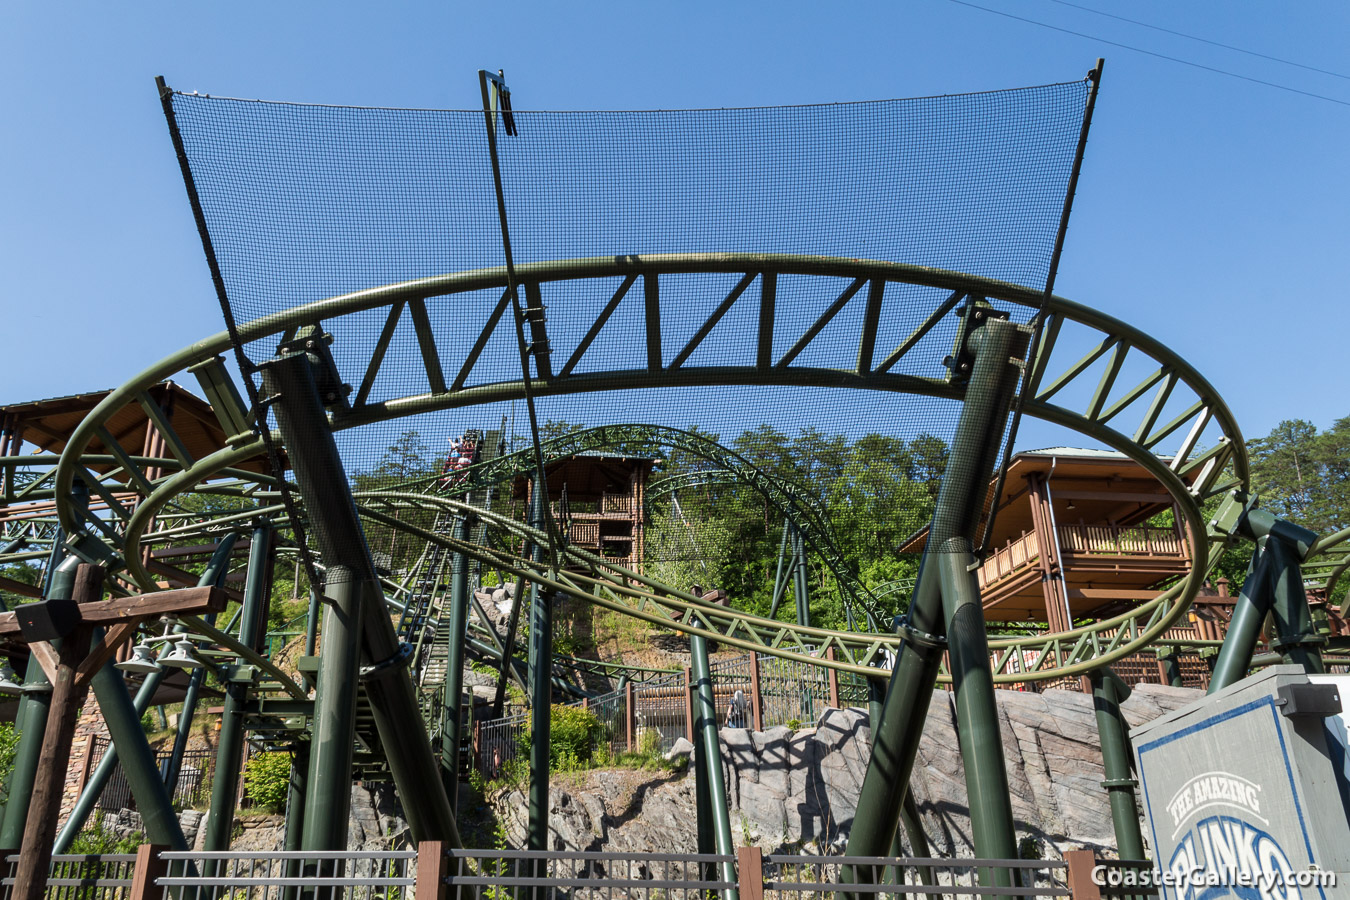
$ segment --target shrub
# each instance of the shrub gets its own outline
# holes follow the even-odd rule
[[[245,794],[257,805],[271,812],[276,812],[284,807],[289,787],[291,764],[291,758],[289,754],[281,752],[269,752],[256,755],[249,759],[244,770]]]
[[[10,778],[13,771],[19,736],[12,723],[0,723],[0,803],[8,802],[8,790]]]

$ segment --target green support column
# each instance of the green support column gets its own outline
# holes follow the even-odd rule
[[[1178,654],[1175,652],[1170,652],[1161,657],[1165,677],[1168,684],[1174,687],[1180,687],[1184,686],[1183,677]]]
[[[1095,712],[1104,765],[1103,787],[1107,790],[1119,858],[1137,860],[1146,859],[1140,827],[1135,791],[1137,784],[1131,773],[1132,750],[1128,735],[1128,725],[1120,711],[1120,704],[1129,698],[1131,690],[1109,667],[1090,672]]]
[[[695,689],[695,743],[703,748],[707,788],[706,797],[711,812],[715,847],[717,854],[735,857],[729,814],[729,807],[723,773],[715,700],[706,638],[699,634],[690,635],[691,671]],[[737,879],[734,861],[721,863],[721,880],[734,883]],[[738,900],[738,891],[732,887],[724,892],[725,900]]]
[[[203,849],[209,852],[228,850],[235,816],[246,735],[244,717],[248,699],[249,682],[242,673],[244,660],[237,657],[238,673],[226,685],[213,781],[210,809],[207,816]],[[273,530],[269,524],[261,524],[253,530],[239,629],[239,643],[257,650],[262,640],[272,584],[273,562],[272,546]]]
[[[9,801],[6,805],[3,822],[0,826],[0,848],[17,850],[21,846],[49,711],[52,688],[35,655],[30,655],[23,679],[24,692],[20,699],[16,722],[19,726],[19,738],[9,786]],[[43,599],[69,599],[73,589],[75,570],[82,561],[74,555],[65,557],[48,575],[49,583]]]
[[[902,643],[878,721],[873,730],[873,746],[846,852],[850,856],[883,856],[890,850],[902,812],[903,802],[945,646],[947,626],[939,583],[943,550],[970,548],[976,532],[1020,370],[1011,359],[1022,356],[1026,333],[1009,322],[989,317],[986,309],[972,306],[966,314],[979,317],[964,347],[971,359],[953,365],[969,365],[970,377],[919,572]],[[976,828],[986,846],[992,841],[998,848],[1014,844],[1010,821],[990,820],[989,812],[997,813],[997,804],[987,811],[980,797],[971,796],[972,815],[985,818]],[[981,782],[980,790],[999,790],[996,776]],[[975,767],[980,778],[990,774],[996,765]],[[967,597],[954,597],[949,605],[957,612]],[[852,875],[871,881],[871,873],[860,869]],[[997,721],[982,723],[986,728],[997,734]],[[987,657],[981,662],[987,673],[990,664]],[[973,673],[969,668],[962,676],[969,680]],[[967,736],[962,733],[963,756]],[[957,626],[965,626],[964,613]]]
[[[959,740],[970,807],[974,856],[986,859],[1016,859],[1017,845],[986,632],[977,579],[977,561],[967,538],[955,537],[946,542],[937,555],[943,604],[946,618]],[[985,885],[1013,886],[1013,870],[996,869],[980,871],[980,882]]]
[[[1304,586],[1298,545],[1309,546],[1316,537],[1309,531],[1307,541],[1296,543],[1274,534],[1267,541],[1267,554],[1272,555],[1270,577],[1272,592],[1271,612],[1274,625],[1271,648],[1280,653],[1283,663],[1297,665],[1310,674],[1320,674],[1325,671],[1320,648],[1327,639],[1318,633],[1313,621]]]
[[[794,523],[792,527],[792,545],[794,557],[794,594],[796,599],[798,625],[806,627],[811,627],[810,617],[809,574],[804,540],[800,530]]]
[[[54,853],[65,853],[88,819],[119,762],[118,747],[114,744],[108,747],[83,787],[81,794],[56,839]],[[231,533],[220,541],[198,582],[199,587],[223,587],[228,571],[228,561],[239,535]],[[146,676],[133,702],[134,711],[139,718],[146,711],[167,673],[162,669]],[[179,725],[179,736],[185,736],[182,717],[192,718],[189,701],[195,702],[194,686],[200,683],[200,676],[205,669],[193,670]],[[174,761],[181,765],[182,755],[176,738],[174,755],[170,758],[170,767],[164,777],[166,793],[172,798],[177,778],[177,768]]]
[[[412,651],[397,638],[315,378],[337,378],[326,359],[326,336],[311,329],[290,346],[302,346],[306,352],[287,352],[260,366],[266,394],[272,398],[278,426],[302,497],[310,530],[326,567],[325,606],[303,848],[307,850],[343,849],[346,845],[357,681],[363,682],[382,749],[415,841],[444,840],[458,847],[459,835],[406,665]],[[339,393],[333,388],[328,397],[334,402]]]
[[[288,852],[301,850],[305,814],[306,786],[309,768],[309,743],[300,742],[292,747],[292,757],[285,814],[285,830],[282,849]],[[285,860],[283,871],[286,877],[294,878],[302,875],[300,859]],[[294,900],[300,893],[298,887],[288,886],[282,892],[283,900]]]
[[[452,553],[451,558],[451,586],[448,634],[442,717],[441,774],[452,809],[457,807],[459,767],[462,738],[462,680],[463,654],[468,618],[469,596],[469,567],[467,558],[461,553]],[[460,516],[455,520],[454,537],[463,542],[469,541],[472,524],[467,516]]]
[[[528,670],[530,683],[531,727],[529,802],[527,837],[527,850],[548,850],[548,828],[552,669],[552,595],[542,592],[537,584],[532,584],[530,596],[530,629],[528,647]],[[532,518],[537,527],[544,519],[542,505],[548,500],[537,483],[533,491]],[[542,548],[535,546],[534,550],[535,562],[542,562]]]
[[[1266,618],[1269,612],[1270,594],[1269,587],[1269,558],[1265,552],[1265,541],[1261,540],[1257,545],[1249,564],[1246,576],[1238,593],[1222,646],[1215,662],[1207,693],[1213,693],[1245,677],[1251,665],[1251,660]]]

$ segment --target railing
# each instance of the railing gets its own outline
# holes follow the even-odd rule
[[[415,897],[418,851],[380,851],[270,852],[162,852],[157,855],[161,873],[156,873],[153,900],[291,900],[302,896],[330,900],[398,900]]]
[[[1129,556],[1163,556],[1179,558],[1183,557],[1185,544],[1175,528],[1143,525],[1125,528],[1082,524],[1069,524],[1058,526],[1060,548],[1065,554],[1078,553]]]
[[[433,840],[405,850],[293,852],[180,852],[143,844],[136,854],[54,858],[46,896],[63,900],[446,900],[502,900],[505,896],[538,900],[766,900],[827,900],[825,894],[848,893],[863,899],[899,894],[940,897],[1058,897],[1076,900],[1156,896],[1158,889],[1137,885],[1155,872],[1148,861],[1107,861],[1088,851],[1069,851],[1064,861],[1040,860],[831,856],[763,853],[757,847],[740,847],[734,856],[717,854],[457,849]],[[1,900],[8,900],[17,855],[8,856]]]
[[[48,900],[123,900],[128,897],[132,885],[136,858],[136,854],[109,854],[99,855],[59,854],[52,857],[49,877],[46,882],[44,897]],[[5,900],[10,896],[17,868],[18,855],[9,855],[4,859],[4,878],[0,880]]]
[[[719,721],[724,727],[762,729],[783,725],[796,727],[815,722],[824,708],[865,705],[869,697],[865,678],[801,662],[751,654],[712,661],[710,668],[714,684],[714,699]],[[587,707],[600,719],[602,738],[613,755],[643,749],[667,753],[679,737],[692,738],[689,672],[685,671],[639,683],[630,683],[622,690],[566,705]],[[520,739],[529,727],[528,714],[518,714],[476,724],[474,755],[479,769],[489,778],[497,777],[505,765],[520,754]]]
[[[1035,532],[1026,531],[1017,540],[1010,540],[1000,549],[993,551],[979,569],[979,583],[982,588],[1024,570],[1039,560],[1040,556],[1038,538]]]

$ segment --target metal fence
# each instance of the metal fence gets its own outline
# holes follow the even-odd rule
[[[211,750],[185,750],[177,782],[171,799],[175,810],[180,811],[207,800],[211,789],[211,776],[215,763],[215,752]],[[115,813],[123,809],[137,809],[129,783],[119,760],[96,804],[96,808]],[[109,738],[96,734],[91,740],[87,763],[87,772],[92,772],[106,753],[111,743]],[[171,753],[156,753],[156,763],[161,772],[165,772]]]
[[[733,728],[767,728],[782,725],[797,727],[814,723],[825,707],[864,706],[868,700],[868,689],[865,678],[812,664],[750,654],[714,660],[710,666],[715,704],[720,725]],[[639,750],[667,753],[679,738],[691,736],[688,670],[640,683],[629,683],[622,689],[567,705],[589,707],[601,724],[601,739],[613,754]],[[480,770],[490,779],[499,776],[506,764],[519,756],[521,739],[530,726],[527,713],[476,723],[474,757]]]
[[[449,849],[439,878],[459,900],[501,900],[504,890],[534,900],[601,900],[709,900],[710,892],[735,890],[737,882],[721,880],[720,874],[734,863],[732,856],[685,854],[488,850]]]
[[[1129,895],[1138,900],[1157,891],[1109,888],[1095,873],[1104,869],[1152,871],[1147,861],[1103,861],[1089,850],[1066,853],[1067,861],[826,856],[764,853],[756,847],[740,847],[734,856],[717,854],[457,849],[440,842],[423,842],[417,849],[331,852],[177,852],[145,845],[135,855],[59,856],[54,859],[45,897],[61,900],[409,900],[505,900],[510,897],[547,900],[733,900],[827,900],[824,895],[845,892],[863,899],[880,896],[913,895],[920,897],[1055,897],[1088,900]],[[1,900],[8,900],[17,856],[6,857]]]
[[[163,852],[164,873],[154,879],[157,889],[152,896],[166,900],[297,900],[303,897],[330,900],[408,900],[415,896],[417,850],[335,851],[317,853],[299,851],[253,852]]]
[[[126,900],[131,889],[136,858],[135,854],[115,854],[93,855],[59,854],[52,857],[50,871],[44,895],[49,900]],[[6,900],[10,897],[17,868],[18,855],[10,855],[4,859],[0,896]]]
[[[888,896],[898,894],[934,895],[953,898],[988,896],[1048,897],[1072,897],[1066,882],[1066,864],[1058,861],[1032,860],[960,860],[936,858],[897,858],[785,855],[774,854],[762,856],[762,897],[783,900],[824,897],[844,889],[863,897]],[[981,885],[981,877],[1013,886]],[[746,881],[743,864],[740,881]]]

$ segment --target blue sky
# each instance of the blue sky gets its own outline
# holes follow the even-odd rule
[[[1282,418],[1307,418],[1323,428],[1350,412],[1344,393],[1350,177],[1345,164],[1350,108],[1225,77],[940,0],[892,3],[468,4],[235,3],[230,5],[43,4],[14,0],[0,11],[0,104],[7,121],[0,144],[0,300],[6,312],[0,403],[113,387],[160,357],[222,328],[222,324],[152,83],[162,73],[175,88],[234,96],[359,105],[476,107],[478,67],[505,68],[519,108],[578,109],[714,107],[858,100],[982,90],[1077,79],[1102,55],[1108,64],[1058,284],[1058,293],[1107,311],[1158,337],[1194,363],[1226,397],[1248,437],[1264,435]],[[1327,69],[1345,69],[1350,7],[1333,1],[1293,4],[1124,2],[1081,0],[1082,5]],[[979,0],[983,5],[1127,44],[1350,101],[1350,81],[1259,60],[1080,11],[1049,0]]]

